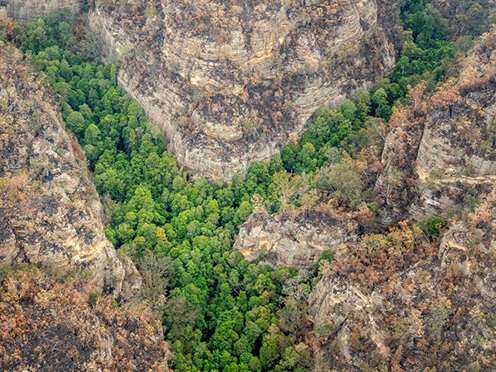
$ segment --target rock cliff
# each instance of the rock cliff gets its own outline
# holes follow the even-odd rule
[[[125,255],[119,256],[105,236],[101,217],[102,209],[99,198],[89,177],[83,153],[76,140],[69,138],[65,131],[61,116],[56,110],[57,105],[51,96],[39,82],[41,78],[22,63],[20,53],[12,48],[1,44],[0,52],[0,266],[4,267],[26,262],[34,265],[45,266],[62,274],[77,271],[85,271],[91,274],[93,282],[100,291],[129,296],[139,288],[141,280],[132,262]]]
[[[495,68],[496,35],[494,31],[483,36],[476,46],[458,66],[459,74],[432,95],[426,95],[422,85],[411,91],[409,106],[399,106],[388,124],[390,128],[382,155],[383,172],[375,186],[378,201],[382,201],[382,215],[386,221],[404,219],[421,220],[428,216],[442,216],[450,226],[440,239],[429,240],[420,228],[406,221],[384,234],[362,235],[356,244],[343,244],[336,253],[335,260],[322,268],[323,276],[310,295],[309,307],[315,331],[307,335],[324,367],[333,370],[377,369],[422,371],[426,369],[468,371],[494,369],[495,333],[494,312],[494,275],[496,244],[496,130],[494,126],[496,81]]]
[[[0,3],[0,19],[8,17],[23,21],[28,21],[43,16],[45,16],[54,11],[58,10],[65,9],[74,14],[79,11],[81,4],[81,0],[2,0]]]
[[[357,236],[357,225],[350,215],[334,213],[330,211],[311,211],[295,215],[256,213],[252,214],[246,222],[241,226],[234,248],[239,250],[246,260],[253,261],[258,259],[260,263],[268,264],[274,267],[285,266],[293,266],[299,269],[305,269],[316,263],[324,251],[336,252],[340,244],[355,240]]]
[[[349,245],[339,253],[335,261],[324,268],[322,278],[310,295],[309,304],[315,327],[315,348],[324,368],[343,370],[386,368],[390,370],[425,371],[426,367],[449,371],[491,371],[494,366],[495,336],[494,300],[496,295],[494,287],[496,259],[496,192],[484,195],[486,201],[452,225],[441,241],[430,243],[419,230],[404,223],[387,234],[366,236],[357,244]]]
[[[382,156],[382,160],[385,170],[377,183],[375,192],[380,196],[385,211],[389,211],[388,218],[399,219],[409,216],[415,219],[420,219],[427,215],[446,217],[455,212],[460,212],[460,206],[466,206],[496,182],[496,129],[494,122],[496,111],[495,93],[496,89],[496,33],[492,32],[485,35],[478,44],[459,65],[460,73],[457,78],[447,83],[433,97],[423,97],[419,88],[412,93],[412,104],[396,111],[391,120],[390,124],[393,128],[387,137]]]
[[[118,81],[144,108],[150,120],[161,127],[170,139],[170,146],[180,163],[187,166],[196,174],[213,178],[222,177],[228,180],[234,173],[245,173],[251,160],[268,159],[292,138],[298,137],[315,109],[322,106],[335,107],[358,90],[366,89],[394,66],[394,43],[396,36],[396,14],[393,0],[328,0],[306,1],[280,0],[267,2],[246,0],[235,2],[212,0],[178,2],[169,0],[140,2],[128,1],[97,1],[90,17],[90,24],[102,41],[104,56],[120,58],[122,62]]]

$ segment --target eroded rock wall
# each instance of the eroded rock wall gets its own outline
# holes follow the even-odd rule
[[[483,195],[485,201],[466,217],[456,220],[440,241],[429,242],[420,230],[405,223],[383,235],[363,236],[358,244],[347,245],[337,255],[335,261],[322,269],[323,276],[310,295],[309,304],[315,331],[307,336],[312,339],[323,370],[387,369],[392,370],[424,371],[427,367],[439,370],[471,370],[490,371],[494,369],[495,334],[494,321],[496,232],[496,192]]]
[[[245,259],[251,261],[258,260],[262,263],[275,267],[284,266],[291,266],[301,269],[305,269],[316,263],[324,251],[336,252],[342,243],[353,241],[357,238],[357,225],[349,215],[318,211],[312,211],[307,213],[297,214],[279,214],[253,213],[241,227],[234,248],[239,250]]]
[[[52,97],[40,83],[41,78],[22,63],[20,52],[3,44],[0,49],[0,266],[10,266],[24,262],[48,267],[62,275],[76,270],[90,272],[94,284],[101,291],[130,296],[139,288],[141,280],[132,262],[124,254],[120,257],[105,236],[102,221],[102,207],[97,193],[89,177],[84,155],[76,140],[66,134],[60,113]]]
[[[479,195],[491,188],[496,183],[496,129],[494,122],[496,115],[496,31],[485,35],[478,44],[460,64],[461,74],[455,79],[449,82],[432,97],[423,97],[415,92],[412,104],[400,110],[393,117],[390,124],[396,127],[387,136],[382,158],[385,171],[378,181],[375,190],[384,203],[383,207],[387,217],[397,220],[409,217],[421,219],[428,215],[446,217],[460,210],[459,206],[468,206]]]
[[[228,2],[215,0],[204,0],[195,2],[163,0],[137,3],[129,1],[98,1],[90,17],[91,26],[103,41],[104,56],[118,56],[122,62],[118,81],[144,108],[150,120],[161,127],[170,139],[170,146],[180,162],[198,175],[229,179],[233,174],[246,172],[251,160],[267,160],[292,138],[297,138],[315,109],[322,106],[335,107],[358,90],[368,89],[373,82],[391,70],[394,65],[394,41],[397,36],[395,7],[393,0],[323,0],[302,2],[293,0]]]
[[[81,2],[80,0],[3,0],[0,4],[0,19],[3,17],[10,17],[22,21],[28,21],[40,17],[45,16],[52,12],[57,10],[66,9],[75,15],[80,10]]]
[[[322,267],[322,278],[312,291],[308,302],[315,333],[307,335],[314,345],[323,370],[377,369],[423,371],[427,368],[439,370],[469,370],[492,371],[495,361],[492,356],[496,348],[494,341],[494,276],[496,244],[496,143],[495,110],[496,74],[495,66],[496,35],[494,31],[483,36],[465,60],[460,63],[458,77],[449,81],[433,95],[425,95],[421,86],[411,92],[409,105],[399,108],[392,117],[382,156],[384,170],[375,187],[376,201],[382,201],[381,214],[386,221],[402,221],[386,233],[360,236],[358,243],[342,245],[333,262]],[[442,216],[449,225],[440,239],[429,239],[420,228],[407,220],[421,220],[429,216]]]

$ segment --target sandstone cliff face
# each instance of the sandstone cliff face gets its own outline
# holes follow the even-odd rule
[[[90,24],[103,41],[105,55],[118,54],[122,61],[119,82],[144,108],[150,120],[165,131],[171,142],[171,148],[181,164],[186,165],[196,174],[213,178],[220,177],[228,179],[237,172],[246,173],[250,160],[267,160],[292,138],[298,136],[315,109],[322,106],[335,107],[358,90],[366,89],[377,79],[389,71],[394,65],[395,12],[393,0],[326,0],[306,1],[280,0],[268,2],[243,0],[239,2],[208,0],[194,2],[152,1],[138,3],[130,2],[98,1],[90,17]]]
[[[338,250],[340,244],[352,241],[356,239],[357,226],[348,215],[340,215],[330,212],[312,211],[307,213],[292,216],[280,214],[253,213],[241,227],[234,248],[240,251],[244,258],[250,261],[259,259],[261,264],[268,264],[273,267],[286,266],[291,266],[301,269],[305,269],[316,263],[324,251],[330,251],[334,253]]]
[[[417,220],[427,215],[446,216],[455,210],[456,205],[465,203],[468,196],[476,196],[496,183],[496,128],[494,124],[496,113],[496,67],[496,33],[492,32],[486,35],[461,64],[461,73],[456,81],[449,83],[431,98],[416,98],[417,103],[399,111],[392,119],[398,126],[389,133],[381,159],[385,169],[376,186],[376,192],[382,196],[386,208],[391,212],[390,217],[397,219],[409,214]]]
[[[98,289],[118,295],[122,291],[125,296],[129,296],[140,287],[140,278],[132,262],[124,255],[119,258],[114,248],[105,237],[101,217],[101,205],[86,168],[84,156],[75,139],[71,140],[65,132],[60,114],[54,110],[56,106],[49,94],[39,83],[40,78],[21,63],[19,52],[3,44],[0,49],[0,266],[9,266],[24,262],[36,265],[49,266],[52,270],[69,273],[78,270],[90,272]]]
[[[496,249],[496,192],[484,196],[486,201],[465,218],[455,222],[440,242],[429,243],[419,231],[404,224],[384,236],[366,236],[356,245],[348,245],[324,271],[323,277],[310,295],[309,304],[318,338],[314,346],[328,368],[335,370],[350,370],[382,367],[391,370],[424,371],[426,367],[449,371],[493,370],[496,346],[494,317]]]
[[[48,15],[51,12],[62,9],[66,9],[74,14],[79,11],[81,4],[80,0],[4,0],[0,2],[0,19],[8,17],[23,21],[28,21],[40,17]]]

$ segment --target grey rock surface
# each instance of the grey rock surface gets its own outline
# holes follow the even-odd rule
[[[75,15],[80,10],[81,2],[80,0],[4,0],[2,5],[0,1],[0,19],[4,19],[8,17],[25,22],[43,16],[45,16],[52,12],[57,10],[66,9]]]

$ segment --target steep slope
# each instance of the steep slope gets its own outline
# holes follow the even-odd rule
[[[151,371],[161,372],[167,371],[167,350],[159,317],[144,305],[134,304],[119,308],[108,296],[100,297],[87,294],[88,287],[81,289],[70,283],[63,284],[57,282],[40,272],[28,267],[23,270],[11,273],[3,280],[0,289],[0,368],[4,371]]]
[[[385,221],[405,219],[422,220],[430,215],[441,216],[448,220],[449,227],[441,239],[431,241],[419,227],[406,221],[384,234],[362,236],[357,244],[343,244],[337,252],[335,261],[322,268],[323,277],[310,294],[309,306],[314,324],[314,333],[308,335],[324,368],[340,370],[380,369],[420,371],[435,367],[439,371],[490,371],[494,369],[495,334],[494,275],[496,244],[496,129],[494,125],[496,80],[495,69],[496,31],[483,36],[459,67],[460,76],[448,82],[432,96],[426,96],[422,85],[411,91],[409,105],[398,107],[389,123],[390,131],[386,138],[382,158],[384,170],[376,185],[377,200],[382,202],[382,216]]]
[[[81,4],[81,0],[52,0],[48,1],[44,0],[4,0],[0,2],[0,20],[1,20],[7,17],[13,18],[22,21],[26,21],[43,16],[45,16],[54,11],[66,9],[74,14],[79,11]]]
[[[235,173],[245,173],[252,159],[268,159],[292,138],[298,137],[314,110],[322,106],[336,107],[356,91],[370,87],[373,81],[390,71],[394,65],[394,40],[396,36],[396,15],[393,0],[328,0],[305,2],[288,0],[231,2],[212,0],[194,2],[152,1],[137,3],[130,1],[97,1],[90,18],[92,28],[101,36],[105,56],[117,56],[122,60],[119,82],[144,108],[151,121],[161,127],[170,139],[171,148],[181,164],[188,166],[195,174],[214,178],[221,177],[228,179]]]
[[[22,63],[20,53],[14,49],[2,44],[0,50],[0,266],[4,267],[26,262],[34,265],[47,266],[61,274],[76,271],[88,271],[92,276],[92,280],[100,291],[111,292],[116,296],[120,293],[127,297],[139,289],[141,280],[132,262],[124,255],[120,257],[105,236],[101,216],[101,203],[87,172],[84,156],[76,140],[71,140],[67,135],[59,114],[54,108],[58,106],[44,87],[39,84],[40,77]]]
[[[404,223],[386,235],[364,236],[359,244],[346,246],[333,263],[324,268],[322,278],[310,295],[309,304],[315,327],[315,347],[323,365],[334,370],[361,370],[369,368],[386,368],[393,371],[423,371],[434,366],[439,371],[492,371],[495,363],[495,315],[494,302],[496,294],[494,287],[496,260],[496,192],[485,195],[486,201],[466,217],[455,222],[440,242],[430,243],[419,229]]]
[[[399,219],[409,215],[416,219],[420,219],[427,214],[446,217],[451,213],[459,211],[456,205],[469,204],[478,196],[496,183],[496,129],[494,122],[496,111],[495,93],[496,89],[496,31],[483,36],[478,44],[460,64],[461,71],[458,78],[446,84],[432,97],[423,97],[421,88],[417,88],[411,95],[412,104],[406,107],[400,107],[393,116],[389,124],[393,128],[388,135],[382,157],[382,162],[385,169],[376,186],[376,192],[381,198],[384,209],[388,211],[388,218]]]

